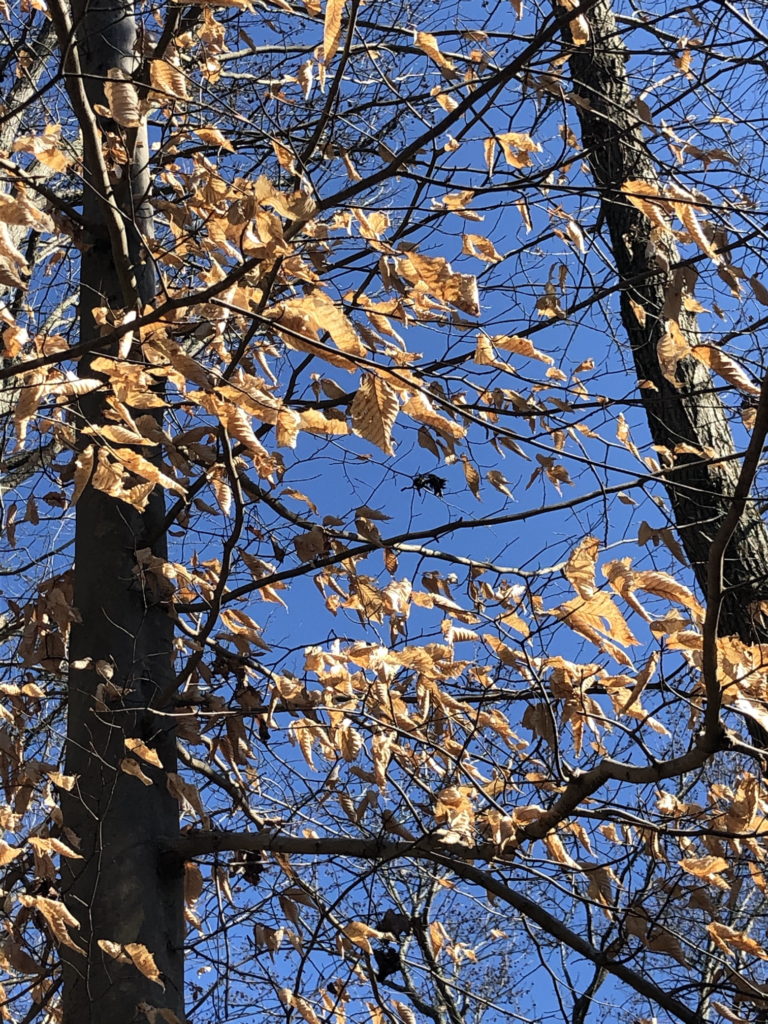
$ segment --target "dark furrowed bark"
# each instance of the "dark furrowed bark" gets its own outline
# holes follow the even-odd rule
[[[167,611],[142,571],[136,553],[151,546],[154,555],[166,557],[165,537],[153,543],[165,516],[162,492],[156,488],[144,513],[87,486],[77,504],[74,603],[81,620],[72,630],[66,771],[78,780],[63,800],[64,824],[79,840],[82,860],[66,860],[62,868],[66,904],[81,926],[72,933],[86,955],[64,950],[64,1024],[120,1024],[147,1019],[140,1004],[169,1009],[183,1019],[183,890],[179,871],[168,871],[158,860],[157,837],[167,831],[178,834],[178,804],[167,789],[167,772],[175,770],[175,736],[168,719],[148,710],[157,693],[167,690],[173,678],[172,627]],[[106,306],[117,310],[153,299],[155,292],[154,274],[140,240],[151,228],[148,204],[149,177],[146,167],[146,138],[138,128],[129,172],[116,187],[113,203],[120,211],[127,244],[121,254],[115,251],[114,231],[110,236],[102,179],[85,152],[83,214],[90,231],[82,257],[79,319],[82,342],[100,335],[93,309]],[[74,6],[73,14],[81,68],[90,103],[104,103],[103,81],[111,67],[135,71],[136,25],[129,0],[100,0]],[[164,986],[144,975],[128,957],[117,958],[99,946],[99,940],[144,946],[153,957]],[[132,756],[124,741],[138,738],[160,756],[162,769],[140,760],[141,769],[151,785],[120,769],[122,760]],[[77,405],[78,428],[104,421],[103,399],[90,395]],[[126,295],[125,262],[133,279],[133,296]],[[81,376],[93,376],[88,357],[80,367]]]
[[[710,464],[691,454],[677,455],[667,488],[684,547],[700,585],[705,591],[710,544],[728,510],[739,473],[739,462],[724,406],[714,389],[708,368],[694,358],[683,358],[677,369],[678,388],[664,378],[656,349],[665,332],[676,289],[690,287],[696,276],[688,269],[673,270],[679,256],[673,244],[665,243],[661,262],[656,255],[659,242],[647,217],[629,203],[620,186],[630,179],[658,182],[654,161],[644,140],[637,104],[630,90],[625,63],[627,56],[608,0],[601,0],[589,11],[590,39],[586,45],[573,47],[568,63],[582,132],[582,141],[599,193],[601,215],[609,231],[612,253],[621,287],[621,316],[631,347],[638,379],[653,385],[640,390],[654,443],[672,450],[686,444],[713,455]],[[768,627],[757,605],[768,598],[768,532],[758,513],[749,504],[738,524],[725,555],[723,577],[725,590],[719,622],[720,635],[737,635],[746,643],[768,642]],[[701,344],[694,318],[683,310],[679,315],[680,328],[691,345]],[[632,303],[643,307],[645,323],[639,321]]]

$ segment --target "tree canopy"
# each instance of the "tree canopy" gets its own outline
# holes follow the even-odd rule
[[[504,1024],[508,1022],[754,1024],[768,1020],[766,817],[768,809],[768,540],[764,448],[768,427],[765,139],[767,5],[705,0],[695,6],[550,0],[378,0],[15,0],[0,7],[0,356],[0,634],[1,1018],[14,1022],[161,1024],[268,1020],[314,1024]]]

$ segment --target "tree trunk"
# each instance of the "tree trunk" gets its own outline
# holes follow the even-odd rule
[[[175,736],[169,720],[149,710],[153,700],[173,680],[172,625],[166,610],[144,580],[136,555],[143,548],[165,558],[163,493],[156,488],[144,513],[87,485],[77,505],[73,603],[81,620],[72,627],[66,771],[78,780],[63,802],[65,827],[79,839],[82,860],[65,860],[63,881],[67,906],[81,925],[73,934],[85,955],[66,948],[63,997],[65,1024],[120,1023],[147,1019],[139,1004],[171,1009],[180,1019],[183,1013],[183,895],[181,878],[163,871],[158,860],[156,836],[178,832],[178,804],[167,789],[167,772],[175,770]],[[124,227],[125,249],[116,253],[114,230],[110,233],[108,203],[93,155],[84,144],[84,217],[91,230],[82,254],[79,320],[81,342],[100,336],[93,309],[103,307],[119,310],[149,302],[156,292],[155,277],[141,239],[150,233],[146,133],[141,129],[119,129],[132,155],[114,189],[111,210],[117,207]],[[132,5],[126,0],[89,0],[74,5],[75,39],[89,106],[104,102],[103,81],[114,66],[135,74],[137,31]],[[143,974],[127,956],[116,958],[99,946],[99,940],[144,946],[153,957],[165,987]],[[158,754],[163,768],[139,761],[149,784],[121,769],[121,761],[132,756],[124,741],[131,736],[139,739]],[[91,395],[79,402],[77,428],[105,422],[104,398]],[[80,368],[80,376],[94,376],[87,357]],[[126,294],[125,264],[130,271],[133,294]],[[70,65],[69,94],[78,87]],[[103,118],[100,126],[116,126]]]
[[[674,268],[680,258],[673,244],[665,244],[662,262],[654,254],[658,242],[652,236],[652,224],[621,192],[622,183],[635,178],[658,184],[655,166],[642,134],[642,122],[628,83],[625,46],[618,31],[609,0],[598,0],[587,16],[591,30],[588,43],[572,47],[569,64],[584,148],[599,192],[602,218],[607,226],[621,289],[621,318],[629,339],[638,379],[654,385],[640,390],[654,443],[671,450],[686,444],[713,455],[712,462],[691,454],[675,455],[674,471],[667,475],[667,489],[684,547],[700,585],[705,591],[709,547],[730,505],[740,466],[725,409],[714,389],[708,368],[691,357],[679,362],[676,388],[663,375],[656,349],[681,294],[676,290],[690,288],[696,274],[689,268]],[[727,548],[724,565],[724,594],[719,623],[720,635],[738,635],[745,643],[768,642],[768,627],[759,605],[768,598],[768,531],[754,507],[748,505]],[[679,326],[690,345],[701,343],[694,317],[683,309],[679,314]],[[645,312],[644,324],[635,313],[638,306]]]

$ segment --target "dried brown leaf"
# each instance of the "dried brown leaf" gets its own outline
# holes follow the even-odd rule
[[[435,36],[429,33],[420,31],[414,32],[414,41],[416,46],[420,49],[446,73],[446,77],[455,77],[455,65],[441,53]]]
[[[745,932],[739,931],[719,922],[712,922],[705,927],[716,945],[727,954],[735,955],[736,951],[744,952],[768,961],[768,952],[754,939]]]
[[[152,748],[148,746],[141,740],[137,738],[125,737],[124,742],[126,749],[148,763],[158,767],[162,767],[162,763],[156,751]]]
[[[507,163],[516,168],[522,168],[531,166],[533,162],[531,154],[535,152],[540,152],[542,148],[540,144],[536,142],[527,134],[514,132],[509,132],[496,135],[496,139],[500,145]]]
[[[346,0],[326,0],[326,7],[324,21],[323,44],[323,62],[326,66],[332,61],[338,48],[341,34],[341,22]]]
[[[104,91],[109,107],[110,116],[122,127],[131,128],[138,127],[141,122],[141,117],[138,94],[129,74],[120,68],[110,68],[107,73],[107,79],[104,84]]]
[[[710,368],[714,372],[732,386],[745,393],[756,396],[760,394],[760,389],[749,377],[737,362],[716,346],[706,345],[700,345],[690,348],[690,354]]]
[[[75,941],[69,933],[69,928],[79,928],[79,922],[70,912],[62,902],[44,897],[22,894],[18,896],[19,903],[23,906],[31,908],[37,911],[42,915],[51,934],[57,942],[81,953],[85,952]]]
[[[579,596],[587,600],[593,596],[597,589],[595,581],[595,569],[600,543],[596,537],[588,536],[583,539],[572,552],[567,561],[564,570],[564,574]]]
[[[387,455],[394,455],[392,443],[392,431],[399,409],[399,403],[397,393],[388,383],[376,374],[364,374],[350,407],[351,420],[354,432],[378,447]]]

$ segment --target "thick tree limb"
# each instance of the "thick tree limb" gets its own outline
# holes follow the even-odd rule
[[[674,479],[666,484],[686,552],[702,589],[707,591],[710,550],[713,539],[730,514],[737,491],[739,470],[732,458],[736,450],[723,405],[703,364],[690,356],[680,360],[674,385],[664,376],[656,350],[665,333],[675,293],[691,287],[691,279],[675,269],[680,256],[671,241],[664,253],[672,269],[664,269],[654,255],[657,249],[650,221],[622,194],[622,185],[629,180],[640,180],[660,186],[656,166],[642,134],[642,123],[630,88],[626,68],[626,49],[615,22],[610,0],[601,0],[587,14],[591,36],[587,45],[573,47],[568,61],[582,134],[582,141],[598,190],[602,215],[610,236],[611,249],[621,284],[621,317],[631,345],[638,379],[651,383],[641,393],[654,443],[673,452],[681,444],[712,453],[717,462],[708,462],[689,454],[676,455]],[[755,508],[745,503],[734,525],[722,559],[722,594],[718,622],[720,635],[737,635],[746,643],[768,641],[768,627],[749,610],[768,598],[768,532]],[[701,343],[694,316],[683,309],[675,313],[684,336],[691,346]]]
[[[433,838],[413,842],[338,838],[320,839],[285,836],[269,833],[201,832],[186,833],[177,839],[159,840],[161,857],[188,859],[205,854],[224,851],[269,851],[281,853],[389,861],[402,857],[414,858],[422,857],[442,866],[502,900],[555,939],[615,977],[668,1012],[684,1024],[700,1024],[697,1014],[656,985],[647,977],[614,960],[603,951],[599,950],[547,911],[537,902],[511,888],[486,870],[476,867],[471,860],[485,856],[491,860],[493,849],[500,851],[491,844],[473,848],[443,843]]]

